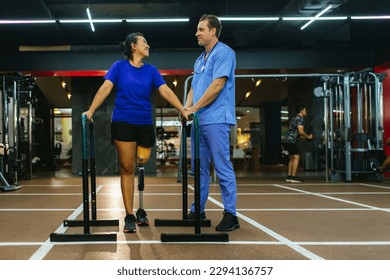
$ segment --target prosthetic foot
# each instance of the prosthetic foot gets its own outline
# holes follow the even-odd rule
[[[149,223],[146,212],[143,208],[143,200],[144,180],[144,168],[143,164],[138,164],[138,181],[139,201],[139,208],[136,213],[136,217],[137,225],[140,226],[147,226],[150,224]]]

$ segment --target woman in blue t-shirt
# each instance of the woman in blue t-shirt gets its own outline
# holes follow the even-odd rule
[[[155,143],[155,135],[152,117],[152,106],[150,99],[153,89],[157,89],[161,96],[178,109],[186,120],[189,113],[185,111],[180,101],[174,93],[167,85],[156,67],[152,65],[144,63],[143,59],[149,56],[149,46],[145,38],[142,33],[132,33],[127,36],[125,41],[120,44],[120,50],[123,52],[127,59],[115,61],[103,79],[105,80],[97,92],[88,111],[84,112],[88,119],[91,119],[94,113],[109,95],[115,85],[116,91],[115,107],[112,114],[111,131],[111,135],[112,141],[116,147],[118,153],[120,165],[122,195],[126,212],[124,232],[136,232],[136,221],[139,226],[149,224],[146,213],[142,208],[137,211],[137,218],[134,216],[133,209],[135,161],[140,167],[147,162],[151,154],[151,150]]]

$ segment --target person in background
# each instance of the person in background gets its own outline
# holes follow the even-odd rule
[[[197,113],[199,122],[200,183],[201,193],[200,206],[202,219],[206,219],[205,210],[205,205],[208,198],[210,181],[210,165],[213,160],[216,173],[219,179],[224,210],[222,220],[216,227],[216,231],[230,231],[240,227],[236,214],[236,180],[233,166],[230,160],[230,128],[236,124],[235,105],[235,80],[236,56],[234,51],[227,45],[219,41],[222,25],[217,16],[204,14],[199,20],[196,33],[198,45],[204,47],[204,51],[195,62],[194,69],[194,75],[185,106],[187,112]],[[195,219],[193,202],[188,218]],[[191,136],[195,135],[192,130]]]
[[[371,169],[375,172],[378,177],[378,179],[382,179],[383,175],[383,174],[390,166],[390,156],[387,156],[380,166],[378,166],[375,162],[371,162],[370,165]],[[386,145],[390,145],[390,136],[386,141]]]
[[[297,144],[300,139],[313,139],[313,135],[305,133],[304,123],[304,119],[307,115],[306,107],[303,105],[298,105],[296,108],[296,115],[291,119],[287,133],[282,144],[284,149],[288,151],[289,155],[288,171],[288,175],[285,182],[296,183],[300,183],[304,181],[302,179],[298,178],[296,174],[299,166],[300,156]]]
[[[105,80],[97,92],[88,110],[84,113],[89,121],[95,112],[110,94],[115,86],[116,90],[115,107],[112,114],[111,127],[111,137],[118,154],[120,166],[120,180],[122,196],[126,212],[123,233],[136,232],[136,221],[139,226],[145,226],[149,224],[146,212],[142,209],[138,209],[136,218],[133,212],[135,162],[141,168],[148,161],[152,148],[155,144],[155,131],[152,118],[152,105],[150,99],[154,89],[180,112],[183,117],[187,119],[188,113],[183,107],[180,101],[174,93],[167,85],[155,66],[144,63],[143,59],[149,57],[149,46],[143,33],[130,33],[120,45],[120,49],[126,58],[114,62],[104,78]]]

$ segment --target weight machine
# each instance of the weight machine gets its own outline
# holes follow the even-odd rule
[[[326,131],[324,137],[327,165],[326,176],[327,182],[329,177],[331,181],[338,181],[340,180],[351,181],[353,177],[359,179],[365,179],[375,176],[370,167],[370,162],[381,163],[379,158],[383,157],[383,88],[382,83],[385,77],[383,73],[376,74],[369,69],[365,69],[361,71],[347,73],[340,77],[323,77],[323,87],[315,89],[314,94],[319,97],[324,97],[324,124]]]
[[[19,174],[26,171],[26,166],[30,175],[25,177],[32,178],[31,170],[32,140],[32,91],[35,86],[35,78],[17,73],[15,74],[3,74],[1,77],[1,112],[2,120],[1,124],[2,142],[2,152],[0,176],[3,185],[0,187],[1,191],[15,191],[22,187],[18,184],[19,178]],[[20,118],[20,107],[22,94],[29,106],[27,112],[28,119],[27,130],[27,146],[24,154],[20,153],[20,135],[25,131],[21,131]]]

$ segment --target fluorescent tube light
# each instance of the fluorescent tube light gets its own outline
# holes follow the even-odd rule
[[[80,19],[72,19],[70,20],[62,19],[58,21],[61,23],[91,23],[89,22],[96,23],[119,23],[123,21],[122,19],[94,19],[90,20]]]
[[[89,7],[87,7],[86,10],[88,17],[91,28],[92,31],[95,32],[94,24],[93,24],[90,12]]]
[[[92,22],[95,23],[119,23],[123,21],[122,19],[93,19]]]
[[[279,17],[220,17],[218,18],[222,21],[278,21],[279,19]]]
[[[328,11],[328,10],[332,8],[332,5],[330,5],[328,6],[319,13],[311,20],[301,27],[301,30],[305,29],[308,26],[312,23],[322,15]]]
[[[154,18],[156,19],[150,18],[141,18],[139,19],[126,19],[126,22],[138,23],[153,22],[188,22],[189,20],[189,18]]]
[[[76,19],[74,20],[59,20],[60,23],[88,23],[91,21],[87,20],[80,19]]]
[[[0,24],[39,24],[54,23],[57,21],[53,20],[0,20]]]
[[[376,19],[374,20],[379,19],[390,19],[390,15],[385,15],[381,16],[351,16],[351,19],[354,20],[365,20]]]
[[[314,17],[283,17],[282,20],[287,21],[300,21],[313,20],[316,18]],[[349,18],[346,16],[340,16],[338,17],[322,17],[315,19],[320,21],[322,20],[324,21],[331,20],[346,20]]]

